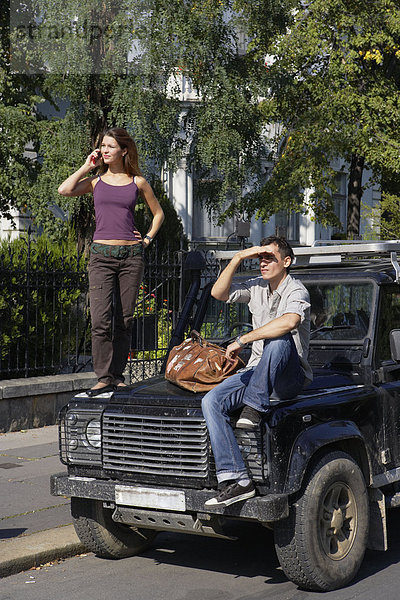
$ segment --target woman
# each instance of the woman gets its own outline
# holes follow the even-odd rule
[[[99,147],[88,156],[83,166],[63,182],[57,191],[64,196],[77,196],[93,192],[96,222],[89,262],[89,289],[92,324],[92,350],[94,369],[98,378],[97,384],[87,392],[91,397],[124,385],[124,372],[130,347],[131,333],[135,303],[144,268],[143,251],[152,241],[164,221],[164,213],[150,186],[140,173],[136,145],[125,129],[115,127],[105,131],[100,140]],[[139,193],[143,196],[153,216],[151,227],[143,239],[134,224],[134,210]],[[112,320],[112,306],[115,294],[115,310],[114,331]],[[98,166],[98,176],[87,176],[90,171]]]

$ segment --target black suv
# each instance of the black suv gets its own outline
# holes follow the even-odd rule
[[[295,249],[296,264],[290,273],[304,282],[311,296],[311,335],[309,361],[314,371],[314,382],[296,399],[273,403],[258,430],[236,429],[237,440],[257,489],[257,497],[225,508],[204,507],[204,502],[215,494],[216,483],[215,468],[206,425],[201,412],[201,395],[187,392],[166,381],[162,375],[140,382],[128,389],[90,399],[83,393],[74,397],[60,414],[60,454],[68,472],[52,476],[52,494],[70,496],[75,528],[82,542],[99,556],[115,558],[133,555],[148,547],[159,530],[229,537],[223,527],[232,519],[255,521],[273,528],[277,556],[286,575],[300,587],[312,590],[332,590],[349,582],[358,571],[366,548],[387,549],[385,509],[400,504],[400,334],[400,270],[396,259],[400,244],[385,242]],[[186,334],[192,326],[213,341],[223,343],[251,327],[247,306],[225,304],[210,297],[210,285],[206,285],[197,299],[191,293],[192,313],[185,308]],[[175,334],[175,345],[181,338]]]

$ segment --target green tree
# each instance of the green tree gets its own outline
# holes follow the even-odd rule
[[[199,196],[210,211],[222,216],[243,212],[242,197],[249,184],[258,189],[262,174],[260,160],[264,151],[262,136],[263,116],[257,104],[264,72],[263,67],[240,51],[235,19],[231,15],[231,0],[181,1],[172,3],[165,0],[108,0],[84,3],[47,0],[32,0],[32,7],[41,18],[33,49],[27,44],[37,63],[43,62],[43,88],[52,95],[55,105],[61,100],[69,102],[65,113],[45,121],[40,133],[40,154],[42,165],[30,206],[39,222],[53,232],[56,224],[47,204],[56,201],[67,212],[83,237],[90,237],[93,225],[91,200],[57,198],[56,187],[95,145],[98,134],[105,126],[126,125],[137,141],[140,155],[155,176],[166,161],[172,167],[184,156],[190,169],[194,165],[205,184],[199,188]],[[198,94],[199,102],[181,103],[181,77],[190,78]],[[101,25],[102,30],[93,34],[96,25]]]
[[[281,209],[309,212],[322,224],[335,223],[332,199],[335,188],[332,160],[342,156],[351,168],[349,180],[349,234],[357,233],[363,166],[370,166],[377,181],[385,168],[387,173],[399,173],[399,9],[395,0],[376,0],[372,5],[356,0],[315,0],[308,2],[289,0],[174,0],[107,0],[86,2],[53,0],[31,0],[44,29],[27,55],[36,67],[45,57],[45,69],[41,71],[42,89],[58,104],[67,100],[67,110],[34,125],[39,127],[41,169],[29,200],[34,214],[49,229],[56,229],[47,205],[55,201],[61,204],[83,236],[89,238],[92,225],[91,201],[58,198],[57,186],[95,145],[97,135],[104,126],[126,125],[137,141],[147,172],[157,176],[165,160],[173,167],[182,156],[199,175],[198,197],[222,222],[227,216],[256,214],[265,221]],[[182,102],[181,85],[183,79],[190,80],[198,96],[194,102]],[[271,168],[267,182],[263,160],[268,157]],[[276,132],[272,139],[265,145],[267,130]],[[305,200],[304,190],[311,187],[315,192]]]
[[[141,33],[141,15],[146,11],[145,2],[112,0],[81,2],[54,0],[33,0],[24,4],[27,15],[18,39],[20,72],[32,70],[43,91],[51,101],[52,114],[40,120],[37,135],[38,141],[34,148],[38,153],[39,161],[35,163],[37,180],[25,202],[37,221],[53,237],[66,236],[71,223],[77,232],[81,247],[92,235],[94,226],[92,201],[91,197],[77,198],[60,198],[56,188],[84,159],[97,144],[99,134],[105,127],[126,126],[136,138],[145,171],[159,172],[161,166],[166,160],[172,163],[179,153],[180,143],[172,144],[177,135],[180,108],[176,99],[166,97],[167,75],[143,58],[140,50],[128,60],[129,50],[145,35]],[[59,205],[68,217],[64,222],[56,218],[49,208],[54,204]],[[19,138],[21,152],[31,135],[26,129],[26,138]],[[138,19],[130,17],[138,7]],[[41,113],[48,113],[49,103]]]
[[[369,234],[371,238],[377,238],[385,240],[394,239],[400,240],[400,174],[389,173],[384,170],[382,174],[382,197],[375,207],[363,207],[364,213],[370,224],[370,229]]]
[[[216,215],[222,223],[227,216],[242,215],[250,206],[243,201],[249,187],[255,193],[259,191],[265,177],[262,161],[265,157],[265,144],[263,138],[264,117],[259,105],[259,97],[264,94],[268,84],[262,60],[254,60],[254,54],[245,52],[243,23],[239,22],[237,13],[240,3],[233,0],[191,0],[172,2],[163,0],[146,4],[151,7],[150,18],[143,18],[141,43],[151,71],[161,65],[168,74],[169,93],[179,97],[179,82],[182,77],[190,80],[197,95],[196,101],[181,104],[183,131],[179,134],[186,150],[188,168],[194,167],[198,176],[197,197],[211,213]],[[264,35],[267,39],[273,32],[280,31],[285,21],[280,10],[276,10],[272,1],[271,10],[263,25]],[[176,81],[175,89],[170,85]]]
[[[400,100],[400,10],[398,2],[390,0],[376,0],[372,3],[356,0],[317,0],[287,2],[286,9],[291,8],[287,30],[268,40],[258,34],[265,19],[265,2],[254,3],[249,0],[240,0],[243,17],[248,19],[248,30],[253,36],[249,49],[260,58],[268,56],[268,81],[270,92],[261,104],[266,123],[274,121],[280,125],[271,154],[273,165],[272,175],[263,190],[261,198],[256,197],[251,206],[259,209],[260,216],[267,219],[276,206],[276,200],[294,209],[313,210],[318,221],[325,223],[333,220],[332,193],[335,189],[332,161],[342,156],[350,167],[348,186],[349,198],[347,232],[351,236],[358,233],[360,204],[362,194],[361,179],[364,166],[371,167],[375,181],[380,179],[383,173],[400,173]],[[315,190],[305,205],[304,189],[311,187]]]
[[[10,7],[8,2],[2,2],[0,6],[0,154],[0,211],[3,216],[10,217],[10,212],[14,207],[25,211],[29,205],[32,192],[32,185],[36,180],[40,166],[34,158],[39,144],[39,133],[36,106],[44,100],[43,96],[38,89],[40,85],[39,78],[30,76],[26,74],[16,74],[12,72],[11,66],[10,43]],[[33,152],[30,156],[26,151],[27,147]]]

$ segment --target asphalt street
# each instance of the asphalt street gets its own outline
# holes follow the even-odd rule
[[[400,585],[400,544],[397,534],[400,520],[397,516],[391,524],[391,547],[389,551],[380,553],[368,551],[358,576],[345,588],[330,592],[320,593],[301,590],[285,577],[279,565],[274,549],[272,532],[258,525],[238,524],[234,531],[238,539],[233,541],[183,534],[165,533],[159,534],[150,548],[138,556],[115,561],[101,559],[88,552],[62,561],[55,561],[40,568],[16,574],[2,580],[0,586],[0,600],[47,600],[55,598],[67,598],[71,600],[108,600],[115,597],[122,600],[377,600],[398,600]]]
[[[317,594],[300,590],[285,578],[279,566],[274,550],[272,533],[259,526],[242,527],[236,543],[188,535],[163,533],[158,536],[153,547],[141,556],[121,561],[104,561],[87,552],[78,539],[71,522],[69,498],[50,496],[49,479],[51,474],[65,470],[58,457],[57,426],[43,428],[0,435],[0,483],[2,492],[0,514],[0,577],[5,577],[0,586],[0,600],[21,599],[43,600],[57,595],[62,584],[64,595],[76,599],[109,598],[115,588],[121,588],[123,598],[131,588],[136,591],[129,596],[138,600],[185,600],[197,598],[232,600],[260,600],[266,598],[299,600],[323,597],[338,600],[372,600],[377,597],[387,600],[397,600],[400,586],[400,540],[398,533],[400,522],[400,511],[392,511],[388,518],[389,551],[385,553],[368,551],[357,578],[347,588],[326,594]],[[59,563],[58,558],[76,557]],[[38,571],[27,571],[36,566]],[[51,593],[43,595],[44,588]],[[28,586],[35,582],[42,585]]]

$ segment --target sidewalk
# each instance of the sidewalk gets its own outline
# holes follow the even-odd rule
[[[69,499],[50,496],[49,479],[51,474],[63,471],[65,467],[60,462],[58,456],[58,434],[57,426],[0,434],[0,477],[1,495],[0,518],[0,578],[57,559],[84,552],[84,548],[75,533],[71,520]]]

